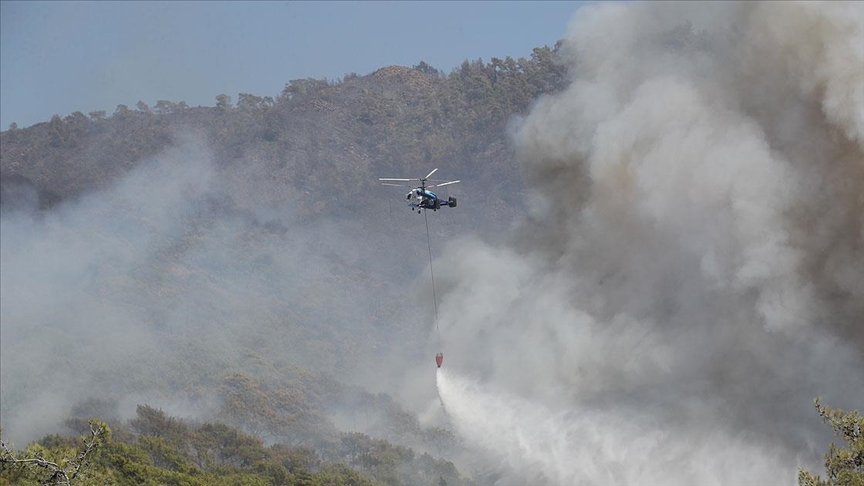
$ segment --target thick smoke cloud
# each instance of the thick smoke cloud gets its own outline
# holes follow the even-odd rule
[[[450,246],[436,266],[448,371],[485,383],[481,386],[453,375],[438,376],[445,408],[465,438],[529,475],[542,473],[555,484],[660,483],[727,484],[792,482],[799,463],[818,470],[828,440],[811,402],[818,395],[834,406],[860,409],[864,402],[864,8],[859,3],[645,3],[584,5],[572,19],[561,53],[572,80],[567,90],[541,99],[520,125],[515,137],[532,191],[530,216],[508,245],[495,245],[468,238]]]

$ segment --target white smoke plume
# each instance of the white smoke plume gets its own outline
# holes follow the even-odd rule
[[[572,80],[565,91],[541,99],[515,132],[531,189],[530,216],[508,245],[492,245],[468,238],[451,245],[436,265],[447,370],[474,374],[482,388],[449,374],[442,377],[441,397],[458,431],[528,474],[542,474],[555,484],[645,484],[790,483],[799,465],[818,469],[829,439],[811,405],[817,395],[835,407],[864,407],[864,31],[864,3],[669,3],[587,4],[575,13],[560,53]]]
[[[595,410],[555,411],[535,402],[515,396],[485,390],[475,383],[440,370],[437,377],[439,393],[447,405],[447,412],[457,418],[454,424],[460,434],[473,443],[482,445],[495,442],[494,448],[501,452],[504,470],[536,469],[556,484],[582,484],[588,479],[595,484],[662,484],[666,485],[757,484],[792,483],[795,475],[794,469],[784,469],[779,453],[747,443],[746,436],[732,437],[724,430],[713,432],[693,432],[701,439],[695,445],[682,440],[670,430],[649,427],[637,417],[618,416],[614,411]],[[502,483],[522,484],[523,478],[506,476]],[[716,461],[718,450],[722,451],[723,461]],[[615,423],[617,427],[609,428],[603,424]],[[646,454],[652,458],[651,463],[644,460]],[[726,451],[730,444],[736,446]]]

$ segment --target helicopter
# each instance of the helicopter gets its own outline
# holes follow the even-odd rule
[[[429,209],[436,211],[442,207],[457,207],[457,199],[451,196],[444,200],[440,198],[433,192],[427,189],[437,187],[441,187],[461,182],[460,180],[448,181],[430,185],[426,184],[429,179],[439,168],[434,168],[425,178],[379,178],[383,185],[400,187],[404,187],[404,184],[393,184],[389,182],[403,182],[420,181],[420,187],[412,187],[411,191],[406,194],[406,199],[413,212],[416,209],[419,215],[420,209]],[[431,181],[438,182],[436,179]]]

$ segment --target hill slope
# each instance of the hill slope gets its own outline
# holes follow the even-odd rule
[[[459,208],[428,214],[435,254],[447,240],[466,233],[503,234],[522,210],[522,180],[508,136],[508,121],[526,112],[535,98],[564,86],[564,71],[553,61],[554,49],[536,48],[531,58],[467,62],[447,76],[423,63],[411,68],[395,66],[332,83],[311,79],[290,81],[277,99],[240,93],[236,104],[220,95],[214,108],[159,101],[152,108],[141,102],[134,111],[120,105],[113,115],[80,113],[0,134],[0,209],[2,213],[2,403],[4,433],[20,440],[55,431],[72,406],[95,398],[115,401],[121,413],[130,416],[133,399],[175,412],[211,416],[218,411],[220,382],[232,373],[245,373],[275,388],[285,366],[301,366],[329,374],[339,380],[410,401],[417,387],[432,386],[431,377],[416,379],[430,369],[434,310],[426,270],[429,260],[424,223],[403,204],[403,190],[380,187],[377,176],[414,177],[439,167],[441,176],[463,180],[446,191],[460,197]]]

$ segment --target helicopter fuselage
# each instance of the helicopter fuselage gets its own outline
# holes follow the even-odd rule
[[[421,188],[415,188],[405,196],[410,208],[419,210],[422,209],[429,209],[436,211],[443,206],[456,207],[456,200],[454,197],[450,197],[446,200],[440,199],[434,192]]]

